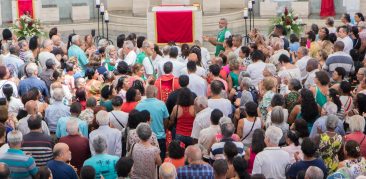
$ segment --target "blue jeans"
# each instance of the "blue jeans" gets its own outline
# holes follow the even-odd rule
[[[161,160],[164,161],[166,153],[166,139],[157,139],[158,141],[159,147],[161,151],[160,154]]]
[[[192,138],[189,136],[185,136],[178,134],[176,134],[176,140],[183,142],[185,145],[185,147],[188,147],[189,145],[193,145],[193,138]]]

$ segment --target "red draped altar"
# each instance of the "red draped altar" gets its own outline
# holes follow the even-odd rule
[[[321,7],[320,16],[322,17],[335,16],[335,9],[334,0],[322,0],[321,3]]]

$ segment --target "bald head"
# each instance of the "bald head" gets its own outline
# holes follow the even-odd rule
[[[8,178],[10,174],[10,171],[8,165],[2,162],[0,162],[0,178]]]
[[[28,101],[25,105],[25,108],[28,114],[32,115],[37,113],[38,109],[37,111],[37,102],[33,100]]]
[[[345,46],[344,43],[345,42],[340,41],[336,41],[334,45],[334,50],[335,52],[339,51],[343,51]]]
[[[147,85],[146,92],[146,97],[149,98],[155,98],[157,95],[158,90],[157,89],[154,85],[149,85],[148,87]]]
[[[70,160],[71,160],[71,152],[69,150],[69,146],[67,144],[63,143],[58,143],[54,146],[53,151],[53,155],[55,160],[57,160],[61,161],[66,162]]]
[[[175,179],[177,174],[176,172],[176,168],[175,167],[172,163],[168,162],[167,162],[165,163],[164,163],[160,166],[159,171],[159,176],[160,174],[159,178],[162,179]]]
[[[195,53],[190,53],[188,57],[188,61],[192,61],[197,62],[198,60],[197,54]]]
[[[194,145],[190,145],[192,146],[188,146],[185,151],[185,157],[188,161],[190,163],[196,161],[198,161],[202,159],[202,153],[200,149],[198,149],[200,148]]]

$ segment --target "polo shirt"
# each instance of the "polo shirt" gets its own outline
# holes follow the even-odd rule
[[[57,139],[68,135],[66,128],[67,128],[67,121],[71,119],[69,118],[74,118],[75,120],[75,117],[63,117],[59,118],[59,119],[57,123],[56,134]],[[76,118],[78,123],[79,128],[79,132],[85,137],[88,138],[88,126],[87,122],[82,120],[78,118]]]
[[[31,76],[23,80],[20,80],[19,84],[19,88],[18,91],[20,96],[21,96],[26,93],[31,89],[33,88],[37,88],[42,94],[45,97],[51,96],[49,94],[48,87],[47,87],[45,82],[33,76]]]
[[[115,166],[117,162],[119,159],[119,157],[111,155],[105,154],[97,154],[95,155],[84,162],[83,166],[91,166],[95,169],[96,173],[96,178],[99,179],[101,175],[106,179],[115,179],[117,178],[117,174],[115,170]]]
[[[15,179],[32,179],[32,176],[35,176],[38,171],[38,169],[33,158],[29,156],[25,155],[23,151],[18,149],[10,148],[7,152],[0,156],[0,162],[6,163],[8,166],[10,170],[11,174],[10,173],[10,178]]]
[[[290,157],[289,153],[283,150],[279,147],[266,147],[263,151],[257,154],[255,158],[253,167],[252,174],[264,174],[265,177],[268,178],[285,179],[285,172],[286,168],[290,163],[291,158]]]
[[[70,57],[72,56],[77,57],[78,61],[78,64],[79,66],[82,70],[82,76],[84,76],[86,68],[88,67],[86,66],[89,62],[89,61],[86,55],[85,54],[85,53],[79,46],[73,45],[68,49],[68,56]]]
[[[237,142],[232,139],[233,138],[229,138],[227,139],[223,139],[219,142],[218,143],[214,143],[211,147],[211,152],[210,157],[213,161],[219,155],[225,154],[224,153],[224,146],[226,142],[233,142],[236,146],[238,151],[238,155],[243,156],[244,156],[245,152],[244,148],[244,144],[241,142]]]
[[[139,111],[145,110],[149,111],[152,120],[151,121],[151,127],[153,131],[156,135],[158,140],[159,139],[165,139],[166,137],[164,126],[164,120],[168,118],[169,114],[166,106],[164,102],[159,100],[156,98],[147,98],[142,101],[137,105],[135,109]]]
[[[47,163],[47,167],[51,170],[53,178],[54,179],[78,179],[78,177],[74,169],[69,165],[64,162],[60,161],[52,160]]]
[[[23,136],[22,150],[26,153],[29,153],[35,160],[37,166],[45,166],[47,162],[53,159],[53,151],[52,151],[54,144],[50,136],[42,133],[40,132],[31,132]]]

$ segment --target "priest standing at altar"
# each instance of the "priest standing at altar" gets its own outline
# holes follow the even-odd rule
[[[322,0],[321,3],[321,8],[320,15],[323,19],[324,18],[331,16],[335,16],[335,9],[334,0]]]
[[[219,22],[219,29],[220,31],[218,33],[217,38],[213,37],[204,36],[203,38],[204,40],[209,42],[213,45],[216,46],[215,55],[216,56],[218,56],[222,50],[223,52],[224,50],[223,43],[225,39],[231,36],[231,33],[227,28],[228,23],[226,19],[225,18],[221,18]]]

